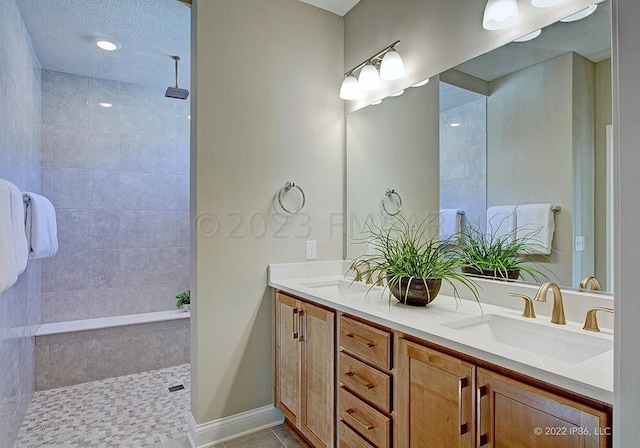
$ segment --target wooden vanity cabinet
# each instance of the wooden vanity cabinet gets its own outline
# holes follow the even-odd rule
[[[477,433],[478,447],[582,448],[607,448],[610,442],[610,425],[608,413],[540,389],[482,368],[477,368],[476,400],[478,429]]]
[[[397,448],[443,447],[494,448],[508,447],[547,448],[607,448],[610,442],[609,413],[480,367],[412,341],[398,338],[397,383]]]
[[[397,435],[397,447],[422,447],[473,448],[475,443],[474,438],[475,426],[474,422],[473,395],[476,366],[405,339],[398,339],[398,362],[396,371],[397,391]]]
[[[283,413],[289,422],[315,447],[333,447],[335,438],[334,400],[335,312],[282,293],[276,292],[275,311],[275,370],[275,397],[276,405]]]

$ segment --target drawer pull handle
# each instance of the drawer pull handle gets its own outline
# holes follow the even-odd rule
[[[360,336],[352,334],[353,333],[350,333],[346,334],[346,336],[353,339],[353,340],[362,344],[365,345],[370,348],[375,346],[375,344],[371,341],[364,338]]]
[[[486,386],[479,386],[476,391],[476,400],[477,430],[477,446],[480,447],[486,445],[488,442],[488,438],[486,434],[482,434],[482,398],[487,395],[487,390]]]
[[[298,310],[299,309],[295,308],[293,310],[293,337],[294,339],[298,339],[298,318],[297,313],[298,315]]]
[[[349,371],[345,373],[345,375],[351,378],[360,384],[368,389],[371,389],[375,387],[374,385],[370,383],[365,379],[361,377],[355,373],[350,371]]]
[[[298,342],[305,342],[306,324],[303,328],[303,322],[306,322],[306,318],[305,314],[303,310],[300,310],[298,314],[298,327],[299,333]]]
[[[468,381],[466,377],[459,379],[458,384],[458,395],[459,415],[460,435],[464,435],[468,431],[468,427],[467,423],[463,423],[463,389],[468,386]]]
[[[372,424],[363,419],[363,417],[358,414],[355,410],[351,409],[347,409],[346,412],[348,414],[358,423],[366,429],[371,430],[375,428],[376,427]]]

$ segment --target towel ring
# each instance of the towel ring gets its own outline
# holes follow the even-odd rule
[[[281,208],[286,212],[290,214],[296,214],[300,212],[304,208],[306,201],[305,193],[300,187],[293,182],[286,182],[284,186],[279,190],[278,195],[278,201]],[[294,210],[290,210],[285,207],[282,201],[282,196],[283,192],[287,192],[296,187],[300,192],[302,196],[302,202],[298,209]]]
[[[382,207],[387,214],[391,216],[395,216],[399,214],[401,212],[403,203],[402,199],[398,193],[393,189],[387,189],[381,200],[381,203]],[[390,198],[394,195],[397,197],[399,205],[397,211],[394,213],[389,212],[385,205],[385,199],[387,198],[392,199]]]

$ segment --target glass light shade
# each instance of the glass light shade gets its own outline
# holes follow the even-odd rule
[[[534,39],[541,35],[542,30],[538,28],[538,30],[523,36],[519,38],[514,40],[513,42],[521,43],[522,42],[526,42]]]
[[[100,48],[106,51],[114,51],[118,49],[119,45],[115,42],[105,39],[101,39],[96,42],[96,45]]]
[[[560,20],[561,22],[565,22],[565,23],[577,21],[582,19],[585,18],[593,13],[597,8],[597,4],[591,4],[590,6],[576,13],[565,18]]]
[[[380,86],[380,77],[377,70],[373,65],[369,63],[363,67],[360,73],[358,80],[358,85],[361,91],[370,91],[378,89]]]
[[[532,0],[531,2],[533,6],[541,8],[543,8],[555,6],[565,2],[567,0]]]
[[[394,97],[401,96],[404,92],[404,90],[401,90],[399,91],[389,95],[390,97]]]
[[[421,87],[429,83],[430,78],[428,78],[415,84],[410,87]]]
[[[352,75],[348,75],[343,81],[340,90],[340,98],[346,100],[353,100],[357,99],[361,97],[361,92],[358,84],[358,80]]]
[[[516,0],[488,0],[484,13],[483,20],[483,27],[488,30],[498,30],[510,27],[518,23],[519,15],[518,5]]]
[[[402,59],[398,53],[394,49],[385,54],[382,60],[380,68],[380,78],[387,80],[393,80],[401,78],[404,74],[404,67]]]

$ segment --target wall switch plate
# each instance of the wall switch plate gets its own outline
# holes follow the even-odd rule
[[[575,251],[584,251],[585,249],[585,237],[581,235],[577,235],[575,239]]]
[[[306,241],[305,247],[306,249],[306,259],[308,260],[312,260],[317,259],[317,241],[315,240]]]

